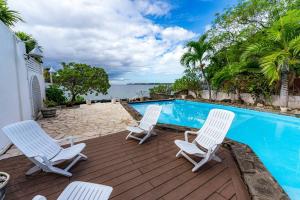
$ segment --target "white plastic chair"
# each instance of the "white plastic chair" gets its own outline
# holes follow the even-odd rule
[[[32,168],[27,171],[25,175],[30,175],[40,170],[59,174],[70,177],[72,175],[69,171],[70,168],[81,159],[85,160],[88,158],[80,152],[87,146],[83,143],[73,145],[73,137],[68,137],[61,140],[54,140],[40,127],[38,123],[32,120],[28,120],[8,125],[2,128],[3,131],[6,135],[18,149],[36,165]],[[73,161],[64,169],[58,168],[54,166],[54,165],[73,159]],[[71,146],[67,148],[63,148],[57,143],[65,140],[69,140]]]
[[[189,131],[184,132],[185,140],[175,140],[175,144],[180,148],[179,152],[176,155],[176,157],[183,156],[195,166],[192,170],[194,172],[206,163],[212,159],[221,163],[221,159],[217,156],[215,154],[218,149],[223,141],[231,125],[235,115],[233,112],[225,110],[219,109],[212,109],[209,114],[204,124],[201,129],[197,132]],[[188,156],[190,155],[198,156],[204,158],[199,162],[197,162]],[[190,143],[188,140],[188,134],[195,134],[198,136]]]
[[[77,181],[76,181],[69,184],[60,195],[57,200],[108,200],[111,193],[113,189],[112,187],[104,185],[85,182]],[[47,200],[47,198],[43,196],[39,195],[37,195],[31,200]]]
[[[162,109],[162,107],[157,105],[152,105],[148,106],[143,117],[139,123],[139,125],[137,126],[128,126],[127,129],[130,132],[126,138],[126,139],[131,138],[141,141],[138,143],[141,144],[148,138],[152,135],[156,135],[153,133],[153,129],[157,122],[161,111]],[[135,134],[142,134],[145,135],[141,138],[133,135]]]

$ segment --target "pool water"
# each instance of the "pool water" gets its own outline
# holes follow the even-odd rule
[[[160,123],[172,124],[197,128],[201,128],[210,110],[214,108],[219,108],[233,111],[236,115],[232,125],[227,135],[227,137],[236,141],[244,143],[250,146],[259,157],[266,167],[286,192],[292,200],[300,200],[300,119],[293,117],[263,112],[256,111],[228,106],[204,103],[180,100],[174,100],[170,101],[163,101],[139,103],[135,103],[129,104],[140,113],[143,114],[147,106],[153,104],[161,105],[163,109],[159,119]]]

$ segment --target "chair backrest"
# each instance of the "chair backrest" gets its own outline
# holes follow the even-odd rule
[[[42,155],[49,159],[53,158],[56,155],[60,152],[61,148],[39,125],[38,123],[32,120],[26,120],[28,121],[23,121],[11,124],[4,127],[2,129],[5,134],[20,151],[28,157],[31,157],[37,155]]]
[[[209,113],[209,114],[204,124],[200,130],[198,131],[198,135],[195,139],[194,141],[198,143],[201,146],[207,149],[211,149],[214,145],[222,143],[230,127],[235,116],[233,112],[225,110],[219,109],[212,109]]]
[[[149,131],[151,127],[155,125],[157,122],[160,115],[160,113],[162,109],[162,107],[158,105],[149,105],[146,109],[146,110],[143,117],[140,122],[139,127],[143,129],[144,130]]]

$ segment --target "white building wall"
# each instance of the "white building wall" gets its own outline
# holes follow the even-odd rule
[[[23,120],[32,119],[32,107],[31,102],[29,81],[32,75],[36,74],[40,82],[41,90],[44,99],[45,92],[44,91],[44,80],[41,73],[37,73],[31,72],[27,68],[25,64],[24,53],[25,55],[25,48],[24,43],[18,40],[11,30],[7,27],[0,21],[0,154],[4,152],[11,144],[7,137],[3,133],[1,128],[8,124],[19,121]]]

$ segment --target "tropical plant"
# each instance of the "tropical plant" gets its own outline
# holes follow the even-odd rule
[[[194,76],[192,76],[184,75],[184,76],[178,79],[176,79],[173,85],[173,90],[174,92],[178,92],[186,90],[189,90],[195,92],[196,96],[202,88],[201,86],[201,82],[198,77]]]
[[[6,0],[0,0],[0,20],[6,25],[10,27],[15,25],[17,22],[22,21],[23,23],[23,20],[19,14],[19,12],[12,10],[10,10],[7,4]]]
[[[88,93],[98,95],[99,93],[106,94],[110,86],[109,82],[108,75],[103,68],[97,67],[91,67],[90,65],[77,63],[62,63],[63,69],[58,70],[54,78],[56,83],[63,87],[63,89],[69,92],[70,96],[70,100],[71,104],[75,103],[76,99],[79,95],[87,95]]]
[[[50,85],[46,90],[46,97],[48,101],[52,101],[56,103],[57,105],[61,105],[65,103],[66,102],[66,98],[62,89],[60,89],[58,85]]]
[[[186,44],[187,52],[184,53],[181,58],[180,63],[186,67],[189,68],[196,69],[200,70],[204,80],[205,81],[208,88],[209,94],[209,100],[211,100],[211,87],[204,70],[206,65],[205,65],[204,61],[208,60],[209,56],[208,52],[212,50],[212,48],[211,44],[207,41],[207,35],[205,34],[200,37],[198,41],[191,41]]]
[[[160,84],[154,87],[149,89],[150,95],[155,94],[159,94],[170,95],[172,91],[172,88],[170,84]]]
[[[271,85],[273,82],[280,81],[281,86],[280,91],[280,103],[281,107],[288,107],[288,92],[289,74],[295,73],[295,69],[299,68],[300,60],[300,10],[289,10],[287,14],[281,17],[277,21],[272,24],[272,26],[265,31],[265,36],[262,41],[249,45],[245,52],[243,53],[242,58],[245,61],[252,59],[258,59],[260,67],[261,67],[264,74],[267,77]]]
[[[51,82],[50,77],[50,72],[49,74],[50,67],[46,67],[48,68],[44,68],[43,72],[43,76],[46,83],[50,83]]]
[[[28,53],[33,50],[36,46],[42,51],[42,47],[38,45],[38,44],[37,40],[33,38],[33,36],[24,32],[19,31],[15,33],[17,37],[23,41],[25,43],[26,53]]]

